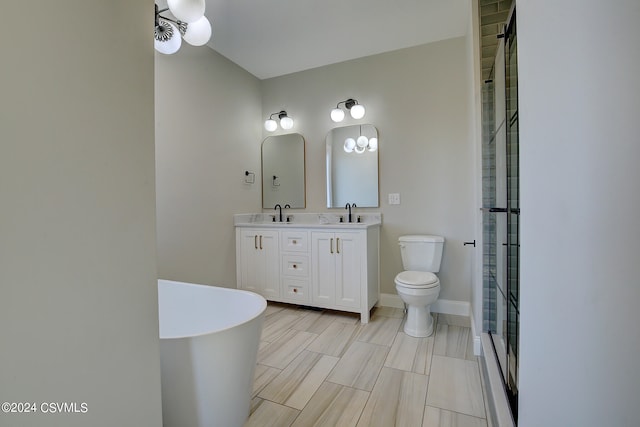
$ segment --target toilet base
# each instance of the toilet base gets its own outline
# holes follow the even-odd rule
[[[408,335],[414,337],[428,337],[432,335],[434,322],[430,310],[430,306],[413,306],[409,305],[407,312],[407,316],[404,327],[404,332]]]

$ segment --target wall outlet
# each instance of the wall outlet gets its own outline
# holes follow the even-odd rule
[[[389,193],[388,196],[388,203],[391,205],[399,205],[400,203],[400,194],[398,193]]]

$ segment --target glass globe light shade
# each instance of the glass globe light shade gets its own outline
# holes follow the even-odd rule
[[[375,137],[374,137],[370,139],[369,138],[368,151],[373,152],[377,150],[378,146],[378,139]]]
[[[355,151],[357,154],[361,154],[364,153],[365,149],[366,148],[362,147],[357,146],[355,147]]]
[[[346,138],[345,140],[344,147],[345,151],[349,153],[353,151],[356,146],[356,141],[352,138]]]
[[[204,15],[205,9],[205,0],[168,0],[167,4],[171,12],[178,20],[189,23],[192,23],[198,20]]]
[[[365,110],[364,106],[360,104],[356,104],[350,109],[350,113],[353,118],[355,119],[359,119],[363,118],[365,114]]]
[[[203,15],[200,19],[194,22],[187,25],[187,29],[183,37],[185,41],[194,46],[201,46],[207,43],[211,37],[212,29],[209,20]]]
[[[181,37],[178,28],[173,24],[164,20],[160,20],[158,26],[155,27],[154,46],[157,51],[164,54],[174,54],[181,46]]]
[[[357,138],[357,146],[361,148],[365,148],[368,144],[368,139],[366,136],[362,135]]]
[[[292,128],[293,126],[293,119],[287,116],[280,118],[280,124],[283,129],[287,130]]]
[[[345,114],[343,110],[338,108],[336,108],[332,110],[330,115],[333,122],[341,122],[344,118]]]
[[[276,121],[272,119],[269,119],[265,121],[264,126],[267,131],[272,132],[276,130],[277,128],[277,123]]]

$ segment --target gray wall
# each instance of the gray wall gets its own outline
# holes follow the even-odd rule
[[[83,2],[4,2],[3,7],[3,30],[9,37],[2,45],[2,77],[0,81],[0,294],[0,402],[34,402],[39,413],[32,414],[0,414],[0,426],[161,426],[155,238],[153,47],[149,29],[153,15],[151,2],[99,1]],[[42,414],[40,404],[49,402],[86,403],[87,414]],[[99,23],[112,22],[117,19],[115,32]]]
[[[381,289],[383,293],[395,294],[394,277],[402,268],[397,239],[400,234],[431,233],[443,235],[447,239],[440,276],[442,284],[441,299],[469,301],[473,250],[463,248],[462,240],[474,238],[474,153],[468,125],[470,89],[468,75],[471,66],[465,37],[448,40],[332,65],[263,81],[263,112],[267,113],[284,109],[296,120],[294,130],[304,135],[307,143],[307,212],[326,211],[325,150],[325,136],[335,124],[329,118],[330,111],[339,102],[352,96],[367,107],[365,119],[357,121],[347,116],[341,125],[371,122],[379,131],[380,209],[372,209],[383,213],[383,224],[381,235]],[[401,205],[388,205],[388,193],[401,193]]]
[[[261,211],[260,156],[262,117],[259,80],[207,47],[191,47],[185,43],[177,54],[171,55],[156,54],[156,136],[158,273],[160,278],[229,287],[235,287],[235,232],[233,226],[233,213]],[[244,170],[253,171],[256,175],[255,185],[244,184]]]
[[[550,0],[518,1],[517,17],[519,76],[521,192],[521,268],[520,425],[524,427],[551,426],[636,426],[640,417],[640,372],[638,368],[640,311],[640,269],[638,246],[640,239],[640,167],[640,120],[640,50],[636,47],[640,36],[640,3],[635,0],[619,0],[615,6],[602,1],[560,2]]]
[[[395,294],[393,278],[402,268],[397,242],[398,235],[409,233],[438,233],[447,238],[441,274],[442,298],[469,302],[473,250],[462,246],[462,241],[474,239],[474,154],[469,122],[470,92],[468,46],[465,38],[458,38],[297,73],[260,82],[215,52],[185,46],[174,56],[156,56],[156,86],[158,221],[158,268],[161,277],[181,280],[235,287],[235,271],[233,213],[261,211],[260,168],[260,143],[268,134],[261,126],[268,114],[285,109],[295,120],[294,131],[302,134],[306,141],[307,212],[326,212],[325,136],[334,125],[328,114],[338,101],[354,97],[367,106],[367,115],[362,122],[374,124],[378,128],[380,140],[380,207],[384,220],[381,238],[381,292]],[[245,168],[257,172],[256,184],[249,185],[243,183]],[[401,192],[401,206],[387,205],[387,193]],[[342,125],[356,122],[349,118]]]

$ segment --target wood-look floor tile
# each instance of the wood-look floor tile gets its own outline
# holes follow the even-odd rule
[[[327,310],[322,314],[327,318],[336,321],[351,324],[356,324],[360,322],[360,318],[359,314],[355,313],[348,312],[344,312],[332,310]]]
[[[308,351],[305,350],[297,357],[259,393],[259,397],[297,409],[303,409],[311,397],[326,378],[337,362],[338,358]]]
[[[486,419],[474,417],[467,415],[449,411],[443,409],[427,406],[425,412],[424,418],[422,426],[425,427],[487,427]]]
[[[373,316],[369,323],[361,326],[357,339],[359,341],[382,345],[391,346],[402,322],[402,319],[398,318],[392,318],[381,316]]]
[[[327,379],[328,381],[368,391],[372,390],[379,373],[389,350],[386,346],[354,341],[349,347],[343,356],[339,361]]]
[[[485,414],[478,362],[450,357],[446,357],[433,355],[426,404],[432,406],[481,418],[485,418]]]
[[[282,370],[275,368],[257,363],[254,376],[253,389],[252,397],[254,397],[269,383],[279,374]]]
[[[384,306],[380,306],[375,308],[373,315],[377,316],[381,316],[397,318],[404,318],[404,311],[402,308],[388,307]]]
[[[418,426],[422,423],[427,390],[428,376],[387,368],[383,368],[373,389],[358,423],[358,427]]]
[[[268,302],[267,307],[265,311],[265,317],[267,317],[282,310],[286,308],[287,307],[283,304],[271,302]]]
[[[324,331],[308,346],[308,350],[339,357],[343,355],[347,347],[354,341],[359,330],[360,325],[356,324],[350,324],[336,321],[332,321]]]
[[[272,315],[265,319],[261,335],[261,340],[269,342],[272,342],[279,338],[282,334],[293,326],[301,317],[297,314],[293,314],[289,311],[283,310]]]
[[[470,318],[467,316],[454,315],[450,314],[438,313],[438,322],[442,324],[452,325],[464,327],[470,327],[471,325]]]
[[[324,332],[329,325],[334,322],[334,319],[328,316],[324,316],[324,313],[321,311],[309,311],[303,315],[295,324],[291,326],[294,329],[317,334]]]
[[[398,332],[388,355],[383,366],[428,375],[430,370],[431,360],[434,340],[433,336],[424,338],[418,338],[409,336],[403,332]]]
[[[243,427],[290,427],[300,412],[298,410],[274,403],[266,400],[263,400],[257,404],[253,412]]]
[[[306,427],[310,426],[319,427],[352,427],[356,425],[369,396],[368,392],[327,382],[324,382],[308,403],[295,421],[292,427]]]
[[[471,331],[470,327],[465,327],[447,324],[438,322],[436,329],[434,347],[434,354],[436,355],[460,358],[470,360],[476,360],[473,351],[473,345]]]
[[[283,369],[305,349],[318,335],[306,332],[289,329],[275,341],[258,351],[258,363],[280,369]]]

